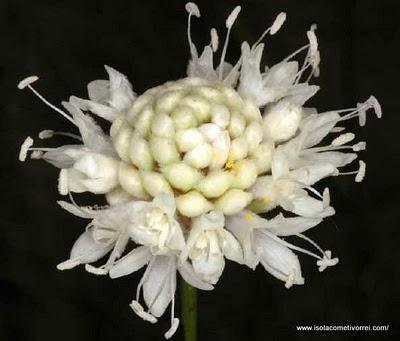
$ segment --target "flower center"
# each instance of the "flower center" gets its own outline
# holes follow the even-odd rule
[[[199,215],[213,208],[222,209],[225,214],[235,214],[251,201],[252,195],[246,191],[255,181],[264,168],[260,163],[261,158],[257,156],[261,148],[263,138],[262,117],[259,110],[254,104],[243,98],[232,88],[197,78],[185,78],[150,89],[138,98],[130,109],[113,122],[110,133],[116,150],[124,163],[124,171],[120,173],[120,182],[123,189],[137,198],[153,197],[162,192],[174,193],[177,198],[177,207],[181,214],[191,217]],[[125,171],[128,164],[131,171]]]

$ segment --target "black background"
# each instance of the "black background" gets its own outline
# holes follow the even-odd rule
[[[26,91],[20,93],[15,86],[26,75],[37,74],[42,78],[36,85],[51,101],[58,103],[72,94],[85,97],[87,82],[106,76],[102,64],[111,65],[127,75],[138,93],[163,82],[184,77],[189,53],[185,35],[186,17],[183,1],[44,1],[20,1],[0,0],[0,92],[1,152],[0,305],[0,340],[59,340],[97,340],[162,340],[169,323],[168,312],[155,327],[136,317],[128,306],[141,274],[117,280],[86,274],[82,268],[61,272],[55,269],[56,264],[67,258],[71,246],[84,227],[85,222],[66,213],[57,206],[56,169],[42,162],[18,163],[17,158],[20,144],[27,135],[33,135],[45,128],[72,130],[63,119],[57,116]],[[322,88],[312,102],[322,110],[349,107],[373,94],[381,101],[385,117],[379,121],[371,115],[365,128],[349,123],[369,145],[362,157],[367,163],[367,178],[362,184],[355,184],[352,177],[341,177],[328,180],[337,214],[308,233],[325,249],[331,249],[341,260],[337,266],[319,274],[313,259],[300,255],[306,284],[289,290],[259,267],[255,272],[230,262],[214,292],[201,292],[199,303],[200,340],[307,340],[311,338],[331,340],[397,340],[400,302],[399,249],[400,188],[399,175],[399,84],[400,4],[396,1],[308,1],[242,0],[242,12],[232,32],[228,61],[238,57],[241,40],[254,41],[280,10],[287,11],[288,20],[281,32],[267,42],[264,59],[269,64],[275,63],[305,43],[305,32],[312,23],[317,23],[322,60],[321,75],[317,82]],[[221,34],[224,30],[224,19],[239,1],[198,1],[203,18],[194,20],[193,36],[199,47],[209,41],[209,27],[216,27]],[[302,324],[319,325],[375,324],[390,325],[390,333],[347,332],[315,333],[296,332],[295,327]],[[183,335],[180,329],[173,339],[182,341]]]

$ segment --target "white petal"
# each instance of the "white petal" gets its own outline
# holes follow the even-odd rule
[[[224,229],[222,230],[221,230],[220,234],[222,249],[224,256],[228,259],[236,262],[240,264],[243,264],[244,260],[243,256],[243,252],[241,246],[238,241],[231,233]]]
[[[149,248],[144,246],[136,248],[130,252],[125,256],[116,262],[112,268],[110,269],[109,274],[111,278],[116,278],[124,276],[132,273],[138,270],[148,263],[151,257],[151,253]]]
[[[100,127],[96,124],[92,118],[85,114],[76,106],[71,103],[67,102],[62,102],[63,106],[72,114],[74,120],[78,127],[84,143],[86,147],[95,152],[105,153],[109,155],[115,154],[112,144],[110,140],[104,133]]]
[[[159,317],[162,315],[171,301],[176,289],[176,270],[175,263],[176,261],[174,257],[164,256],[156,256],[154,260],[151,264],[151,268],[143,284],[144,299],[150,311],[154,316]]]
[[[103,104],[107,104],[110,98],[110,82],[107,80],[95,80],[90,82],[87,86],[89,98],[90,100]]]
[[[314,184],[324,178],[330,176],[334,175],[337,170],[336,167],[329,163],[323,162],[319,162],[321,163],[316,163],[312,165],[303,167],[292,171],[288,174],[288,177],[304,184],[310,186]]]
[[[57,201],[58,204],[64,209],[70,213],[76,216],[86,219],[91,219],[93,218],[95,214],[89,210],[84,207],[78,207],[70,203],[63,201]]]
[[[194,287],[199,289],[202,290],[212,290],[215,288],[210,284],[208,283],[203,281],[194,271],[192,266],[189,262],[185,261],[185,262],[178,264],[178,269],[181,275],[185,281]]]
[[[73,261],[73,259],[79,259],[80,263],[82,264],[95,262],[101,258],[111,250],[113,246],[113,243],[104,243],[94,240],[92,230],[87,230],[76,240],[71,251],[70,257]]]
[[[293,284],[303,284],[304,280],[301,275],[301,270],[298,258],[292,251],[269,236],[259,231],[254,231],[254,244],[258,254],[260,255],[260,260],[265,269],[278,279],[287,282],[289,277],[293,274],[294,275]]]
[[[110,105],[120,110],[129,108],[132,104],[135,99],[135,94],[132,90],[131,84],[124,75],[114,69],[110,67],[105,65],[105,69],[109,75],[110,81]]]
[[[265,227],[271,232],[278,236],[288,236],[297,234],[302,233],[315,226],[319,224],[322,220],[322,218],[313,218],[297,217],[287,218],[283,217],[280,213],[279,215],[270,220],[266,221]]]

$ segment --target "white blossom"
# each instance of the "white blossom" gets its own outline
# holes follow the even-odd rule
[[[299,261],[294,250],[315,257],[320,271],[339,263],[330,250],[323,250],[303,233],[335,213],[327,187],[320,194],[313,186],[326,177],[342,175],[355,175],[355,182],[362,182],[366,173],[366,164],[361,159],[357,170],[344,170],[366,147],[366,141],[357,141],[356,133],[347,131],[342,122],[357,117],[360,126],[365,126],[367,110],[373,109],[379,119],[383,111],[374,96],[352,108],[320,113],[304,104],[320,89],[310,81],[319,75],[320,56],[315,24],[306,32],[307,43],[275,65],[261,65],[265,46],[263,40],[274,38],[286,20],[286,13],[282,12],[254,43],[242,42],[240,58],[232,64],[226,61],[230,34],[242,8],[238,5],[225,20],[226,36],[221,40],[215,28],[210,31],[211,41],[199,52],[191,36],[192,19],[201,17],[199,7],[191,2],[184,7],[188,13],[188,39],[190,54],[186,77],[159,85],[137,96],[125,75],[105,65],[109,80],[96,80],[88,84],[88,99],[72,96],[62,104],[65,111],[46,100],[33,86],[38,76],[27,77],[17,85],[19,89],[28,89],[49,107],[71,124],[75,131],[42,130],[38,135],[40,141],[63,136],[72,140],[70,144],[53,148],[33,146],[34,140],[29,136],[21,145],[19,160],[42,159],[60,169],[57,187],[60,194],[68,196],[71,202],[59,201],[62,208],[77,216],[90,221],[73,246],[69,258],[57,266],[62,271],[83,264],[88,272],[118,278],[146,268],[130,306],[138,316],[154,324],[171,305],[171,326],[164,336],[169,339],[180,325],[174,311],[177,273],[191,285],[202,290],[212,290],[222,274],[227,259],[254,269],[259,264],[288,287],[305,283]],[[83,191],[104,196],[107,206],[79,206],[75,201]],[[284,240],[285,236],[297,236],[312,245],[317,252],[298,247]],[[109,132],[104,132],[92,117],[100,117],[110,122]],[[92,265],[108,254],[108,260],[101,266]],[[269,220],[256,214],[269,213]],[[305,60],[298,61],[302,53]],[[287,211],[293,217],[285,217]]]

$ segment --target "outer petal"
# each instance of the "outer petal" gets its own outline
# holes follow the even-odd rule
[[[175,294],[176,286],[176,272],[175,257],[167,256],[156,256],[149,266],[151,267],[143,284],[144,299],[150,311],[154,316],[159,317],[163,314]]]
[[[103,118],[109,121],[114,121],[118,116],[118,110],[107,105],[96,102],[95,101],[82,99],[74,96],[70,96],[70,101],[80,109],[86,111],[90,111],[98,116]]]
[[[290,211],[298,215],[306,217],[324,217],[329,216],[334,214],[334,210],[331,206],[326,207],[322,201],[315,199],[308,195],[306,191],[302,190],[298,190],[288,197],[280,198],[280,204],[285,210]]]
[[[308,83],[304,83],[302,84],[298,84],[290,88],[285,98],[291,102],[296,105],[301,106],[319,90],[319,86],[311,85],[306,84]]]
[[[304,284],[304,280],[302,277],[300,264],[297,256],[288,248],[277,241],[278,238],[261,232],[262,231],[254,231],[254,245],[257,253],[260,257],[260,260],[265,269],[278,279],[287,282],[291,280],[292,284]]]
[[[270,220],[266,221],[265,227],[269,231],[278,236],[288,236],[297,234],[302,233],[315,226],[319,224],[322,220],[322,218],[310,218],[300,217],[286,218],[281,214]]]
[[[113,107],[120,110],[126,109],[130,107],[134,101],[136,96],[134,92],[132,91],[132,87],[130,83],[125,76],[113,68],[106,65],[105,68],[109,75],[110,81],[110,97],[109,104]]]
[[[322,162],[329,163],[337,168],[342,167],[354,161],[357,157],[357,153],[345,153],[334,151],[327,152],[315,153],[305,154],[302,158],[304,162],[309,164]]]
[[[329,112],[318,114],[313,114],[307,117],[302,123],[300,128],[305,138],[303,142],[303,148],[305,149],[313,146],[321,142],[324,137],[329,133],[339,120],[340,116],[336,111]]]
[[[74,120],[78,127],[84,143],[86,147],[95,152],[103,153],[109,155],[115,155],[114,149],[112,145],[111,141],[104,133],[100,127],[96,124],[92,118],[85,114],[75,105],[69,102],[62,102],[63,106],[72,114]]]
[[[110,97],[110,82],[107,80],[95,80],[87,84],[89,99],[95,102],[97,102],[101,104],[107,104],[108,101]]]
[[[245,264],[254,270],[259,261],[259,258],[253,250],[252,239],[253,228],[257,227],[261,227],[265,225],[266,220],[251,212],[244,209],[241,213],[228,217],[226,221],[226,228],[239,240],[243,250]]]
[[[124,276],[133,273],[141,268],[150,261],[152,255],[149,248],[144,246],[136,248],[130,252],[125,256],[118,261],[110,270],[109,274],[111,278],[116,278]]]
[[[325,162],[317,163],[312,165],[303,167],[295,170],[291,171],[288,176],[289,178],[302,183],[308,186],[312,185],[324,178],[330,176],[334,175],[337,170],[335,166],[329,163]]]
[[[195,287],[202,290],[213,290],[214,288],[212,285],[204,281],[195,273],[193,268],[191,264],[186,261],[178,264],[178,269],[181,275],[186,282]]]
[[[236,239],[231,233],[224,229],[219,232],[221,240],[220,243],[222,246],[222,251],[225,257],[230,260],[234,261],[240,264],[243,264],[244,260],[242,248],[238,241]]]
[[[97,261],[105,255],[112,249],[114,244],[110,241],[105,243],[94,240],[92,231],[93,230],[89,229],[82,234],[75,242],[71,251],[70,256],[71,260],[74,259],[78,259],[81,264],[91,263]]]

